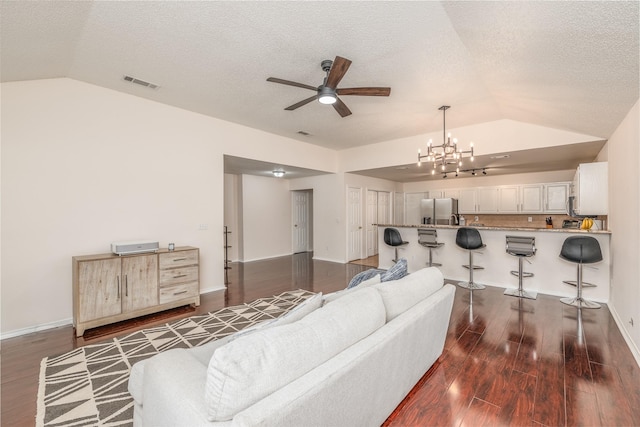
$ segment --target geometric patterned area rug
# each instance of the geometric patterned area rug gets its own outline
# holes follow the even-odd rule
[[[169,349],[194,347],[219,339],[262,321],[275,318],[287,312],[315,293],[303,290],[297,290],[216,311],[179,320],[160,326],[141,330],[103,343],[88,345],[63,354],[44,358],[41,363],[37,407],[36,426],[131,426],[133,418],[133,400],[127,390],[129,374],[132,364]]]

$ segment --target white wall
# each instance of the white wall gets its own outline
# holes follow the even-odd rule
[[[229,232],[227,239],[227,243],[230,247],[227,254],[230,261],[234,262],[239,260],[240,233],[241,229],[239,226],[239,216],[241,213],[240,196],[241,198],[240,185],[240,176],[233,174],[224,174],[224,224]]]
[[[155,239],[164,247],[168,242],[199,247],[201,260],[201,288],[206,292],[224,286],[223,253],[224,198],[223,155],[228,154],[326,171],[335,173],[338,164],[336,152],[70,79],[51,79],[2,83],[2,183],[2,256],[1,323],[3,337],[70,322],[72,315],[71,257],[77,255],[109,252],[110,242],[118,240]],[[207,230],[199,230],[199,224],[207,224]],[[343,259],[342,250],[335,257]]]
[[[292,254],[291,207],[291,198],[288,180],[269,177],[262,177],[247,175],[241,175],[242,185],[243,239],[241,245],[243,249],[243,258],[240,260],[245,262],[287,255]]]
[[[337,262],[346,262],[346,226],[345,222],[346,208],[344,180],[344,174],[337,173],[312,177],[294,179],[290,180],[290,190],[313,190],[313,250],[315,259]]]
[[[638,221],[638,212],[640,212],[640,142],[639,130],[640,126],[640,109],[638,101],[608,141],[609,181],[609,228],[612,232],[611,249],[613,259],[610,308],[619,325],[626,333],[626,337],[632,341],[631,347],[635,352],[636,360],[640,363],[640,277],[640,225]],[[629,324],[631,318],[635,325]]]

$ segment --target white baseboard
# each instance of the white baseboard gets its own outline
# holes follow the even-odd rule
[[[326,258],[316,257],[318,256],[313,256],[313,260],[323,261],[337,263],[341,264],[345,264],[344,260],[338,260]]]
[[[42,331],[59,327],[64,326],[72,325],[74,319],[70,318],[57,321],[16,330],[0,334],[0,340],[2,340],[19,336]]]
[[[640,368],[640,352],[638,348],[627,331],[624,327],[624,323],[615,309],[611,304],[608,304],[608,308],[618,327],[621,333],[637,363]]]

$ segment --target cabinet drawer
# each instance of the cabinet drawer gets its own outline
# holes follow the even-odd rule
[[[198,266],[189,266],[189,267],[169,269],[160,271],[160,286],[166,286],[175,284],[187,282],[198,281]]]
[[[165,269],[169,268],[180,267],[189,265],[198,264],[198,250],[188,250],[186,251],[181,251],[166,253],[161,253],[159,256],[160,265],[160,269]]]
[[[171,286],[163,287],[160,288],[160,304],[168,303],[174,301],[182,300],[182,299],[194,297],[198,295],[198,282],[190,282]]]

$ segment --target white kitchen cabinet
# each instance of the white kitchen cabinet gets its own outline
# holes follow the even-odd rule
[[[492,213],[490,214],[498,213],[498,187],[481,187],[477,188],[476,195],[476,212],[479,213]]]
[[[426,198],[425,192],[419,192],[411,193],[405,193],[405,224],[411,225],[414,224],[420,224],[422,221],[420,207],[420,203],[422,199]]]
[[[520,186],[505,186],[503,187],[498,187],[498,213],[519,213],[520,209]]]
[[[570,183],[566,182],[559,182],[557,183],[550,183],[544,184],[545,207],[544,212],[547,213],[566,213],[566,204],[569,193]]]
[[[597,162],[591,163],[580,164],[574,177],[572,194],[574,197],[574,212],[579,215],[604,215],[608,214],[608,162]]]
[[[460,190],[458,189],[446,189],[448,190],[443,190],[441,193],[443,198],[449,198],[460,199]]]
[[[475,188],[470,188],[468,189],[462,189],[458,191],[458,208],[460,214],[476,213],[476,196],[477,192]]]
[[[447,197],[449,196],[443,196],[443,192],[440,190],[430,190],[428,193],[428,198],[432,198],[435,199],[440,198]]]
[[[529,185],[524,185],[520,186],[520,213],[544,213],[543,196],[543,184],[531,184]]]

